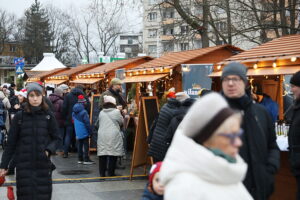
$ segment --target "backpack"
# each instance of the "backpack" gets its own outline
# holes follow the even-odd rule
[[[6,114],[5,108],[3,103],[1,99],[0,102],[0,128],[5,128]]]

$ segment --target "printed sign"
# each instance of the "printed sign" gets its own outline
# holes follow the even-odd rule
[[[213,64],[183,64],[182,67],[182,84],[184,92],[188,94],[189,96],[193,98],[197,98],[198,97],[198,93],[202,88],[211,89],[211,88],[212,81],[211,78],[207,76],[213,71]]]
[[[24,70],[24,64],[25,66],[24,61],[25,59],[22,57],[18,58],[14,58],[14,63],[16,67],[16,74],[22,74],[24,73],[23,68]]]

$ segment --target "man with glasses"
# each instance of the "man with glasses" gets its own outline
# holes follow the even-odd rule
[[[298,188],[297,189],[297,200],[300,200],[300,71],[299,71],[293,75],[290,81],[291,86],[291,90],[293,94],[294,98],[294,105],[292,108],[292,114],[291,123],[288,135],[290,159],[290,163],[292,170],[292,172],[296,179]]]
[[[243,115],[243,121],[242,126],[244,133],[241,137],[243,145],[240,149],[240,155],[248,163],[248,170],[244,181],[244,185],[255,200],[265,200],[271,195],[274,189],[274,176],[279,167],[279,162],[280,156],[278,147],[276,141],[276,136],[271,117],[268,112],[263,106],[254,103],[250,96],[246,92],[246,87],[248,82],[246,74],[248,69],[242,64],[234,62],[224,67],[221,78],[222,82],[222,91],[231,108],[238,110],[240,110]]]

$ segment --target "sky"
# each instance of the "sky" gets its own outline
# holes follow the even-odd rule
[[[34,2],[34,0],[0,0],[0,8],[15,14],[18,18],[22,17],[24,14],[25,10],[29,8]],[[45,6],[49,4],[54,6],[63,10],[69,10],[73,7],[76,9],[87,7],[89,0],[39,0],[40,3]],[[137,11],[131,10],[130,11],[130,15],[128,15],[129,24],[131,31],[141,30],[142,26],[142,21],[140,17],[141,14],[136,10]]]

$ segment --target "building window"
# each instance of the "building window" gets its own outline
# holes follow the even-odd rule
[[[163,28],[163,35],[174,35],[174,26],[166,26],[164,27]]]
[[[223,32],[227,31],[227,23],[225,22],[217,22],[215,25],[217,30],[221,32]]]
[[[17,48],[16,46],[10,45],[10,52],[16,52]]]
[[[148,52],[151,53],[156,53],[157,51],[157,45],[148,45]]]
[[[164,43],[163,46],[164,51],[166,52],[170,51],[174,51],[174,43]]]
[[[128,44],[131,45],[133,44],[133,40],[131,39],[132,38],[128,39]]]
[[[188,34],[189,30],[189,27],[185,25],[186,26],[181,26],[181,34]]]
[[[181,51],[189,50],[189,44],[187,43],[180,43],[180,47]]]
[[[170,19],[174,18],[174,9],[168,8],[169,9],[165,9],[163,12],[163,18],[166,19]]]
[[[153,5],[157,3],[157,0],[149,0],[148,3],[148,5]]]
[[[148,36],[149,38],[153,38],[157,37],[157,29],[149,29],[148,32]]]
[[[157,17],[157,12],[150,12],[148,15],[148,21],[156,21]]]

